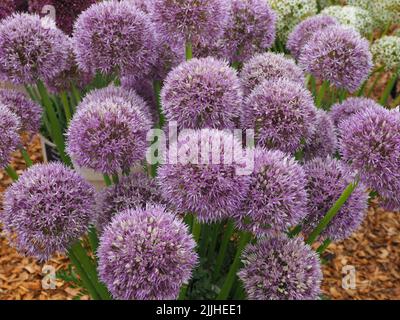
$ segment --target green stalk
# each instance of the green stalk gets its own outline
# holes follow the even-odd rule
[[[209,241],[210,236],[210,232],[211,226],[209,225],[203,225],[203,226],[201,234],[201,240],[199,248],[199,254],[201,257],[205,257],[207,253],[207,249]]]
[[[232,221],[228,221],[225,232],[224,233],[220,248],[217,259],[215,271],[214,275],[214,279],[218,279],[218,278],[220,274],[228,247],[229,243],[230,240],[234,231],[234,224]]]
[[[188,285],[186,284],[184,284],[181,289],[181,290],[179,294],[178,300],[185,300],[188,289]]]
[[[68,100],[68,97],[65,91],[64,91],[60,93],[60,98],[62,103],[65,116],[67,122],[67,126],[72,118],[72,115]]]
[[[328,238],[326,239],[325,239],[321,245],[317,248],[316,252],[320,255],[325,251],[332,241],[330,241],[332,240]]]
[[[379,103],[383,106],[385,106],[392,90],[394,87],[398,78],[398,75],[396,71],[395,73],[387,84],[381,97],[379,101]]]
[[[32,160],[31,160],[29,155],[25,148],[22,145],[20,148],[20,152],[26,164],[26,165],[28,168],[32,166],[33,164]]]
[[[95,254],[97,253],[97,249],[99,245],[99,240],[96,228],[93,226],[91,226],[89,230],[88,237],[89,243],[91,247],[93,253]]]
[[[159,117],[159,121],[158,128],[160,128],[161,129],[164,125],[165,121],[165,117],[163,113],[161,102],[160,91],[161,93],[161,81],[159,80],[154,80],[153,85],[154,94],[156,99],[156,104]]]
[[[75,84],[72,84],[71,86],[71,90],[74,97],[77,105],[81,102],[81,95],[79,91],[76,87]]]
[[[106,185],[107,186],[111,186],[112,184],[111,178],[106,174],[104,174],[103,177],[104,181]]]
[[[297,236],[302,230],[302,226],[301,225],[297,225],[294,229],[289,232],[288,235],[289,238],[293,238]]]
[[[201,224],[197,221],[196,217],[193,217],[192,228],[192,232],[194,239],[196,242],[197,244],[200,239],[201,229]]]
[[[218,239],[218,237],[221,225],[220,224],[216,224],[213,228],[212,232],[211,239],[208,249],[208,261],[210,262],[214,260],[215,255],[215,251]]]
[[[242,232],[244,233],[241,233],[240,239],[235,257],[233,262],[230,268],[227,276],[220,292],[217,298],[217,300],[226,300],[228,297],[230,293],[233,284],[235,280],[238,269],[240,265],[242,251],[249,242],[251,238],[251,234],[247,232]]]
[[[329,88],[329,83],[328,81],[324,81],[321,86],[318,92],[318,94],[316,98],[316,105],[319,109],[322,105],[322,103],[326,92]]]
[[[311,77],[310,81],[311,91],[314,97],[316,96],[316,80],[314,76],[310,75]]]
[[[236,61],[234,61],[231,66],[233,69],[238,70],[240,69],[240,62]]]
[[[113,174],[112,176],[112,180],[114,184],[118,184],[119,182],[119,178],[118,174]]]
[[[11,166],[8,166],[4,169],[9,176],[14,182],[18,180],[19,177],[17,173]]]
[[[190,232],[191,234],[192,232],[192,226],[194,217],[190,214],[186,214],[184,218],[184,221],[186,225],[187,225]]]
[[[371,87],[368,90],[366,96],[369,97],[370,97],[376,86],[379,81],[380,80],[384,70],[383,67],[381,70],[376,72],[376,78],[375,78],[373,83]]]
[[[185,53],[186,61],[191,60],[193,56],[193,51],[192,44],[189,40],[189,42],[186,42],[185,49]]]

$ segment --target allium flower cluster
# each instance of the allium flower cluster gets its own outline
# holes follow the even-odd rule
[[[4,211],[0,216],[2,224],[10,236],[15,235],[15,241],[11,240],[19,251],[30,256],[33,256],[40,260],[45,261],[57,252],[64,253],[78,239],[85,234],[93,217],[95,205],[94,188],[75,172],[58,163],[52,163],[43,165],[35,165],[27,170],[6,192],[4,198]]]
[[[1,20],[11,15],[15,10],[16,9],[15,6],[14,0],[2,0],[0,4],[0,20]]]
[[[310,92],[304,88],[304,86],[286,79],[276,79],[274,80],[266,80],[256,87],[249,96],[245,99],[241,121],[242,128],[255,130],[255,137],[257,146],[267,148],[278,149],[291,154],[299,150],[303,142],[308,140],[312,135],[314,131],[314,125],[316,118],[316,109]]]
[[[391,209],[400,209],[400,173],[399,169],[400,163],[400,112],[398,108],[390,111],[382,107],[380,108],[369,108],[352,116],[339,124],[340,138],[339,142],[341,154],[344,160],[348,162],[352,169],[359,172],[361,180],[369,187],[378,193],[387,203],[391,202]]]
[[[255,153],[255,163],[254,170],[251,176],[251,182],[248,194],[242,210],[237,213],[238,223],[240,228],[250,231],[259,236],[284,232],[296,225],[304,219],[306,215],[307,195],[305,190],[306,182],[305,175],[301,165],[297,163],[287,155],[280,151],[271,151],[260,148],[256,148]]]
[[[127,95],[122,88],[117,89],[121,94],[106,94],[111,90],[106,88],[103,100],[98,100],[99,92],[96,92],[92,95],[87,96],[78,108],[78,110],[72,120],[67,134],[68,142],[68,152],[75,163],[81,167],[86,167],[102,173],[114,174],[122,170],[127,169],[144,159],[147,148],[146,136],[148,131],[151,127],[151,122],[148,116],[147,106],[143,99],[131,92],[130,96],[134,99],[128,100],[125,98]]]
[[[74,47],[77,61],[79,66],[83,71],[93,73],[99,71],[106,75],[115,72],[129,73],[135,75],[139,78],[149,72],[151,67],[156,59],[157,52],[155,48],[156,42],[154,28],[147,15],[133,5],[125,1],[121,2],[112,0],[95,4],[81,14],[75,24],[73,36],[74,38]]]
[[[339,198],[349,183],[354,182],[355,175],[345,164],[338,160],[329,157],[325,158],[317,158],[306,163],[304,168],[308,182],[307,185],[307,191],[309,196],[308,209],[309,213],[304,222],[303,226],[303,230],[306,234],[312,232],[329,210]],[[335,241],[339,241],[348,238],[360,226],[366,213],[368,206],[368,194],[364,185],[361,182],[356,188],[350,197],[341,208],[335,217],[330,222],[321,235],[322,239],[330,239]]]
[[[202,128],[214,128],[219,129],[230,128],[234,128],[235,124],[234,120],[240,115],[242,99],[242,91],[239,78],[235,70],[228,65],[227,62],[217,60],[211,57],[199,59],[193,59],[180,65],[171,72],[166,79],[161,94],[161,99],[164,110],[165,116],[168,121],[177,121],[179,128],[197,129]]]
[[[189,232],[187,226],[173,214],[165,210],[164,206],[149,206],[145,209],[141,208],[126,210],[115,217],[102,235],[98,251],[99,261],[99,271],[100,279],[104,282],[114,298],[126,300],[153,300],[176,299],[182,285],[187,283],[191,277],[192,271],[198,262],[198,257],[195,251],[196,244]]]
[[[385,36],[375,41],[371,47],[371,51],[375,64],[384,66],[386,71],[393,70],[399,73],[400,63],[400,37],[394,36]]]
[[[265,80],[273,80],[281,78],[293,81],[303,86],[305,82],[304,74],[301,68],[299,68],[293,60],[284,56],[283,54],[278,54],[270,52],[256,55],[243,65],[240,76],[245,95],[248,96],[255,87]]]
[[[249,299],[254,300],[303,300],[318,299],[320,292],[320,286],[323,276],[320,267],[320,261],[318,256],[309,246],[305,244],[301,238],[289,239],[281,237],[263,239],[258,243],[247,247],[242,255],[242,259],[244,266],[237,275],[242,280]]]
[[[16,84],[31,84],[40,79],[45,80],[53,77],[65,68],[68,54],[66,50],[68,46],[68,37],[61,31],[44,22],[37,15],[21,14],[15,14],[10,17],[4,19],[0,25],[0,78],[6,81],[10,81]]]
[[[11,155],[18,147],[20,143],[19,131],[20,129],[20,121],[17,115],[10,111],[5,105],[0,102],[0,158],[0,169],[7,167],[10,161]]]
[[[330,26],[313,36],[302,49],[299,61],[304,70],[317,78],[329,81],[338,88],[344,88],[353,92],[366,80],[372,67],[372,56],[369,50],[369,43],[366,39],[362,39],[358,33],[352,29],[341,26]]]

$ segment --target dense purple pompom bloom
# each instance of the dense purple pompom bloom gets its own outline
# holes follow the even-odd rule
[[[254,170],[251,176],[251,182],[249,192],[245,201],[244,208],[237,213],[239,220],[239,226],[254,233],[258,236],[279,232],[285,232],[291,227],[296,225],[303,220],[306,215],[307,195],[305,189],[306,181],[304,172],[301,166],[281,151],[271,151],[259,148],[256,148],[255,155],[255,163]]]
[[[11,155],[18,147],[20,143],[20,138],[19,134],[20,126],[20,122],[19,118],[4,105],[0,103],[0,159],[0,170],[8,166],[10,161]]]
[[[99,261],[99,271],[100,279],[104,282],[114,298],[128,300],[151,300],[176,299],[182,285],[188,283],[193,270],[197,263],[198,257],[195,251],[196,244],[191,235],[189,235],[188,228],[177,216],[165,210],[164,206],[147,206],[147,208],[130,209],[122,212],[115,217],[102,235],[98,251]]]
[[[294,60],[286,57],[282,54],[267,52],[268,53],[258,54],[245,63],[240,74],[245,95],[249,95],[252,90],[258,85],[265,80],[273,80],[281,78],[287,79],[295,82],[303,86],[305,82],[304,74],[301,68],[297,66]]]
[[[241,119],[242,127],[248,129],[255,129],[256,146],[268,148],[279,149],[288,153],[294,153],[300,148],[303,141],[307,141],[314,132],[314,126],[316,118],[316,110],[311,94],[301,85],[286,79],[277,79],[273,80],[266,80],[256,87],[250,95],[245,100],[243,114]]]
[[[369,98],[361,97],[350,97],[345,100],[341,103],[334,104],[330,112],[330,116],[332,119],[336,128],[340,122],[346,120],[358,112],[366,110],[368,108],[376,108],[380,109],[383,107],[374,100]]]
[[[84,71],[93,73],[99,71],[105,74],[110,74],[114,72],[130,73],[139,77],[149,72],[151,66],[154,62],[156,58],[156,48],[155,31],[147,15],[128,2],[107,1],[93,5],[81,14],[75,24],[74,31],[74,44],[78,65]]]
[[[171,72],[166,79],[161,94],[161,99],[167,121],[177,121],[179,128],[199,129],[202,128],[214,128],[218,129],[231,128],[235,127],[235,120],[240,114],[242,99],[242,93],[240,81],[235,70],[229,66],[226,62],[217,60],[211,57],[199,59],[193,59],[180,65]]]
[[[337,87],[346,89],[353,92],[366,80],[373,65],[372,60],[372,56],[369,50],[369,42],[361,37],[357,31],[338,25],[340,26],[330,26],[315,34],[302,49],[299,59],[300,65],[309,73],[319,79],[327,80]]]
[[[304,222],[303,229],[304,233],[309,233],[313,231],[320,221],[339,198],[349,183],[354,182],[355,174],[343,163],[335,159],[328,157],[326,158],[317,158],[306,163],[304,167],[307,179],[307,189],[309,196],[308,211],[309,213]],[[361,183],[357,187],[350,197],[342,207],[338,213],[331,221],[321,235],[322,239],[330,239],[335,241],[339,241],[348,238],[361,224],[368,208],[368,194],[365,186]]]
[[[0,25],[0,75],[1,79],[18,84],[31,84],[40,79],[45,80],[51,78],[57,74],[65,67],[68,54],[66,50],[68,43],[68,37],[61,31],[42,21],[38,16],[26,14],[15,14],[10,17],[4,19]]]
[[[41,123],[41,119],[43,111],[42,107],[28,98],[22,93],[17,91],[12,90],[0,89],[0,103],[4,104],[8,109],[14,113],[19,117],[21,126],[21,130],[30,132],[31,133],[38,133]]]
[[[211,222],[231,217],[241,208],[243,201],[246,197],[250,180],[248,176],[238,174],[238,171],[243,164],[243,152],[241,144],[234,136],[223,131],[203,129],[196,131],[192,130],[185,139],[181,138],[176,142],[170,143],[170,150],[178,150],[179,157],[176,163],[167,162],[159,167],[157,179],[162,194],[165,200],[179,212],[193,212],[201,222]],[[191,150],[201,151],[200,155],[186,155]],[[210,146],[209,150],[205,149],[206,145]]]
[[[310,17],[298,24],[289,36],[286,46],[289,50],[294,58],[298,59],[300,55],[303,48],[312,37],[315,33],[319,33],[327,27],[333,25],[337,25],[339,24],[335,18],[328,16],[324,16],[318,15]]]
[[[221,36],[227,23],[229,18],[230,0],[156,0],[148,2],[148,7],[151,18],[160,34],[167,39],[165,40],[174,45],[183,47],[185,42],[191,42],[194,46],[200,43],[205,44],[209,44],[213,42]]]
[[[256,244],[248,246],[242,255],[242,259],[244,266],[238,274],[243,283],[249,299],[254,300],[304,300],[319,299],[320,287],[323,275],[321,270],[319,257],[311,248],[303,242],[301,238],[289,239],[282,237],[268,238]]]
[[[2,0],[0,4],[0,20],[1,20],[9,16],[15,11],[15,7],[14,0]]]
[[[231,0],[231,18],[224,32],[223,40],[230,57],[230,61],[240,62],[244,62],[255,54],[265,51],[271,47],[275,39],[275,32],[276,14],[271,8],[268,2],[264,0]]]
[[[340,138],[339,143],[341,154],[344,160],[348,162],[352,169],[359,172],[361,180],[369,187],[380,194],[386,203],[390,202],[392,208],[400,209],[400,112],[398,108],[390,111],[382,107],[380,108],[368,108],[339,123],[339,134]]]
[[[75,172],[58,163],[52,163],[43,165],[35,165],[27,170],[5,193],[4,202],[4,211],[1,215],[1,222],[10,236],[16,235],[15,244],[18,250],[29,256],[33,256],[43,261],[47,260],[57,252],[65,252],[77,240],[84,235],[94,217],[95,201],[93,187]]]
[[[337,146],[337,139],[333,122],[328,113],[322,110],[317,110],[317,116],[316,120],[315,129],[316,129],[308,141],[306,141],[304,148],[304,159],[309,160],[318,157],[325,157],[334,154],[336,150]]]
[[[149,119],[147,106],[143,99],[132,92],[127,93],[123,88],[111,88],[95,91],[92,95],[88,95],[80,105],[77,112],[72,120],[67,134],[68,138],[68,152],[75,163],[82,167],[86,167],[102,173],[113,174],[121,170],[129,168],[144,159],[147,147],[146,136],[151,127],[151,123]],[[102,95],[105,99],[99,99]]]

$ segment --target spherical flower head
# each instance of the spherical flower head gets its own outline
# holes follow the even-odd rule
[[[389,201],[393,204],[397,204],[397,209],[400,209],[400,172],[398,169],[400,165],[400,112],[398,108],[390,111],[382,107],[380,108],[369,108],[358,113],[339,123],[339,144],[340,150],[343,160],[348,162],[352,169],[359,172],[361,180],[369,187],[378,193],[385,201]]]
[[[235,119],[240,116],[242,99],[242,91],[240,81],[235,70],[229,66],[227,62],[218,60],[208,56],[207,58],[193,59],[178,66],[177,68],[173,69],[166,79],[161,94],[161,99],[164,110],[165,116],[168,121],[177,121],[179,128],[191,129],[210,128],[222,129],[235,127]]]
[[[20,121],[22,131],[26,131],[33,134],[38,132],[40,128],[43,110],[41,106],[27,97],[22,93],[14,90],[0,89],[0,103],[4,104],[7,108],[18,116]]]
[[[151,122],[148,117],[147,106],[143,99],[131,92],[130,95],[133,98],[129,100],[125,99],[127,95],[122,88],[114,89],[119,91],[121,94],[107,94],[111,89],[105,88],[104,100],[97,100],[98,92],[86,97],[79,107],[71,122],[67,135],[68,143],[67,149],[69,154],[74,162],[81,167],[89,168],[101,173],[114,174],[130,167],[144,159],[147,147],[146,136],[151,127]]]
[[[239,277],[243,282],[245,290],[249,299],[254,300],[305,300],[318,299],[320,294],[320,287],[323,276],[318,255],[312,248],[304,243],[301,238],[290,239],[283,237],[275,237],[273,238],[267,238],[255,244],[248,245],[242,255],[243,267],[238,274]]]
[[[269,149],[278,149],[291,154],[299,150],[303,142],[311,137],[314,131],[314,126],[316,118],[316,109],[310,92],[301,85],[286,79],[277,79],[273,80],[265,80],[253,90],[251,94],[245,100],[243,107],[243,113],[241,119],[242,128],[251,129],[255,129],[255,138],[257,146]]]
[[[314,34],[319,32],[329,26],[336,25],[338,24],[337,20],[333,17],[321,15],[310,17],[303,21],[298,24],[293,30],[290,34],[287,41],[286,46],[289,50],[294,58],[297,60],[299,57],[302,49],[312,37]]]
[[[221,36],[227,23],[229,18],[230,0],[155,0],[148,3],[148,8],[151,18],[160,34],[164,36],[167,41],[175,45],[180,45],[183,51],[182,45],[186,42],[190,42],[194,45],[201,43],[211,43]]]
[[[121,72],[134,74],[138,77],[147,74],[156,58],[155,41],[155,32],[151,23],[147,15],[133,5],[127,2],[118,2],[113,0],[95,4],[81,14],[75,23],[73,36],[76,57],[79,67],[86,72],[95,73],[98,71],[104,74],[108,74]]]
[[[0,169],[7,167],[11,159],[11,155],[18,147],[20,143],[20,138],[19,134],[20,128],[20,121],[17,115],[10,111],[4,104],[0,102],[0,158]]]
[[[9,16],[15,11],[15,7],[14,0],[2,0],[2,2],[0,4],[0,20],[1,20]]]
[[[65,49],[68,45],[68,37],[61,31],[45,23],[36,15],[22,14],[16,14],[4,19],[0,25],[0,78],[6,81],[10,81],[16,84],[32,84],[40,79],[45,80],[55,76],[65,67],[67,59],[67,53]]]
[[[198,261],[198,257],[195,251],[196,244],[189,232],[187,227],[176,215],[167,211],[164,206],[155,205],[144,208],[130,209],[122,212],[115,217],[102,235],[98,251],[99,263],[98,269],[100,278],[105,284],[115,299],[130,300],[167,300],[176,299],[182,285],[187,284]]]
[[[19,251],[27,255],[32,256],[42,261],[46,261],[57,252],[65,253],[73,243],[86,233],[94,215],[95,203],[94,188],[75,172],[58,163],[34,165],[22,174],[17,182],[12,185],[6,192],[4,198],[4,210],[0,217],[4,227],[10,236],[16,235],[14,244]]]
[[[335,131],[335,127],[331,118],[329,114],[322,110],[317,110],[317,114],[315,128],[316,129],[309,140],[305,142],[304,151],[304,159],[309,160],[318,157],[324,157],[332,155],[335,153],[337,146],[337,139]]]
[[[145,208],[148,203],[162,203],[162,198],[157,185],[154,179],[150,179],[147,175],[141,172],[133,173],[120,179],[119,183],[111,186],[101,191],[98,195],[97,200],[98,216],[96,220],[97,228],[101,231],[103,231],[117,213],[121,212],[128,209]]]
[[[393,70],[397,72],[400,66],[400,37],[396,36],[385,36],[375,41],[371,47],[371,53],[372,53],[375,65],[380,65],[385,67],[385,70],[389,71]]]
[[[367,40],[360,37],[360,34],[352,29],[341,26],[330,26],[313,36],[311,40],[303,47],[299,60],[300,65],[304,68],[304,70],[319,79],[327,80],[337,87],[346,89],[353,92],[359,88],[362,83],[366,80],[372,67],[372,56],[369,50],[369,44]]]
[[[330,112],[330,116],[334,123],[336,127],[343,121],[349,118],[353,115],[368,108],[376,108],[380,109],[383,107],[374,100],[369,98],[361,97],[350,97],[340,103],[337,103],[333,105]]]
[[[224,34],[224,43],[227,47],[231,61],[238,62],[243,62],[247,60],[257,53],[264,52],[272,46],[275,40],[275,31],[276,15],[266,0],[231,0],[232,4],[231,9],[231,17],[230,22],[226,28]]]
[[[241,144],[233,135],[224,131],[204,129],[202,130],[190,130],[184,138],[180,135],[177,141],[170,142],[170,150],[177,150],[178,157],[176,161],[165,161],[158,169],[157,181],[164,199],[179,212],[193,212],[199,221],[207,223],[217,221],[231,217],[241,209],[242,203],[246,197],[250,180],[248,175],[244,175],[239,172],[245,160]]]
[[[237,213],[238,223],[239,227],[252,232],[258,236],[262,236],[278,232],[279,233],[287,231],[289,228],[296,225],[302,221],[306,215],[307,195],[305,190],[306,182],[305,175],[301,165],[284,153],[280,151],[272,151],[260,148],[256,148],[255,153],[255,164],[253,173],[251,175],[251,182],[248,195],[243,208]]]
[[[280,40],[286,42],[288,36],[295,26],[308,17],[313,16],[317,14],[317,4],[316,0],[267,0],[270,4],[273,10],[275,10],[277,14],[277,34]]]
[[[303,231],[308,234],[312,232],[339,198],[347,186],[355,180],[355,174],[342,162],[338,160],[328,157],[314,159],[304,164],[307,180],[307,191],[309,196],[308,209],[308,215],[305,220],[303,226]],[[330,239],[336,241],[340,241],[349,237],[361,224],[366,214],[368,206],[368,194],[364,185],[361,182],[356,188],[350,197],[341,208],[335,217],[330,222],[320,236],[323,239]]]
[[[334,5],[336,6],[330,6],[321,11],[321,15],[329,16],[335,18],[343,25],[353,28],[357,31],[364,35],[368,35],[372,32],[374,28],[374,24],[373,19],[369,12],[362,8],[348,5],[344,6]]]
[[[286,57],[282,54],[278,54],[270,52],[256,55],[244,64],[240,76],[244,92],[247,97],[255,87],[265,80],[272,80],[281,78],[290,80],[299,84],[300,85],[304,85],[305,81],[304,74],[301,68],[297,66],[294,60]]]

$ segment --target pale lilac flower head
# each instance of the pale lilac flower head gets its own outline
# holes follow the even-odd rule
[[[33,256],[42,261],[46,261],[57,252],[65,253],[73,243],[85,234],[94,216],[95,208],[94,188],[75,172],[58,163],[35,165],[24,172],[17,182],[12,185],[6,192],[4,198],[4,212],[0,215],[3,226],[11,238],[14,234],[17,238],[11,240],[19,251],[29,256]]]
[[[242,127],[246,129],[254,129],[256,142],[257,146],[266,148],[279,149],[288,153],[294,153],[301,147],[302,143],[310,138],[314,131],[314,126],[316,118],[316,109],[310,92],[301,85],[286,79],[275,79],[273,80],[266,80],[256,87],[249,96],[245,99],[241,121]]]
[[[306,173],[307,183],[307,191],[309,196],[308,209],[308,214],[303,225],[303,232],[307,233],[311,233],[339,198],[345,189],[350,183],[355,181],[355,174],[342,162],[338,160],[328,157],[313,159],[305,164],[304,169]],[[361,182],[356,188],[350,197],[341,208],[335,217],[330,222],[320,236],[323,239],[330,239],[336,241],[344,240],[350,236],[361,224],[366,214],[368,206],[368,194],[364,185]]]
[[[105,284],[115,299],[128,300],[168,300],[177,298],[182,285],[187,284],[198,261],[198,257],[195,251],[196,244],[189,232],[187,226],[174,214],[166,210],[164,206],[152,205],[145,208],[129,209],[117,215],[103,233],[98,251],[99,263],[98,269],[100,278]]]
[[[15,5],[14,0],[2,0],[0,4],[0,20],[1,20],[11,15],[15,10]]]
[[[297,25],[294,29],[289,36],[286,46],[291,53],[294,58],[298,59],[300,55],[303,48],[316,32],[317,34],[327,27],[333,25],[337,25],[339,24],[335,18],[328,16],[317,15],[308,18]]]
[[[0,102],[0,158],[0,170],[8,166],[11,159],[11,155],[18,147],[20,143],[20,138],[19,134],[20,128],[20,121],[17,115],[10,111],[4,104]]]
[[[146,136],[148,131],[151,127],[151,122],[147,110],[147,106],[143,99],[131,92],[131,99],[126,99],[127,95],[122,88],[118,88],[119,94],[104,94],[104,100],[98,100],[99,91],[86,97],[79,107],[77,112],[72,120],[67,134],[68,142],[68,152],[74,162],[81,167],[86,167],[102,173],[113,174],[131,167],[144,159],[147,148]],[[114,91],[105,87],[104,92]]]
[[[239,277],[243,282],[245,290],[249,299],[254,300],[310,300],[319,299],[320,292],[320,287],[323,276],[318,255],[311,247],[305,244],[301,238],[289,239],[282,236],[281,237],[267,238],[255,244],[248,245],[242,255],[243,267],[238,274]]]
[[[237,212],[238,223],[240,228],[250,231],[259,236],[263,236],[266,234],[280,233],[285,231],[301,222],[306,215],[307,195],[305,190],[306,182],[305,175],[301,165],[297,163],[287,155],[280,151],[271,151],[264,149],[256,148],[255,155],[255,164],[253,173],[251,175],[251,182],[249,192],[245,201],[243,209]]]
[[[315,34],[302,49],[299,61],[304,70],[319,79],[326,80],[337,87],[346,89],[351,92],[356,91],[367,78],[373,65],[372,60],[372,56],[369,50],[369,42],[365,39],[361,38],[360,34],[354,30],[346,27],[340,26],[330,26]]]
[[[297,66],[294,60],[286,57],[282,54],[278,54],[270,52],[256,55],[244,64],[240,74],[240,76],[245,95],[249,95],[252,90],[258,85],[265,80],[273,80],[281,78],[293,81],[303,86],[305,82],[304,74],[301,68]]]
[[[168,121],[177,121],[179,128],[199,129],[202,128],[211,128],[222,129],[235,127],[235,119],[240,115],[242,100],[242,91],[239,79],[235,70],[228,65],[227,62],[221,61],[211,57],[199,59],[193,59],[180,65],[171,72],[166,79],[161,94],[162,105],[164,109],[165,116]]]
[[[340,150],[343,160],[348,162],[352,169],[359,172],[360,178],[366,185],[378,193],[385,202],[390,202],[392,208],[396,207],[400,210],[400,113],[399,109],[389,110],[382,108],[368,108],[339,123],[339,134],[340,138],[339,143]]]
[[[10,81],[16,84],[31,84],[40,79],[45,80],[55,76],[65,67],[68,55],[66,48],[68,47],[68,37],[61,31],[40,19],[38,16],[26,14],[16,14],[4,19],[0,25],[0,78],[6,81]]]

